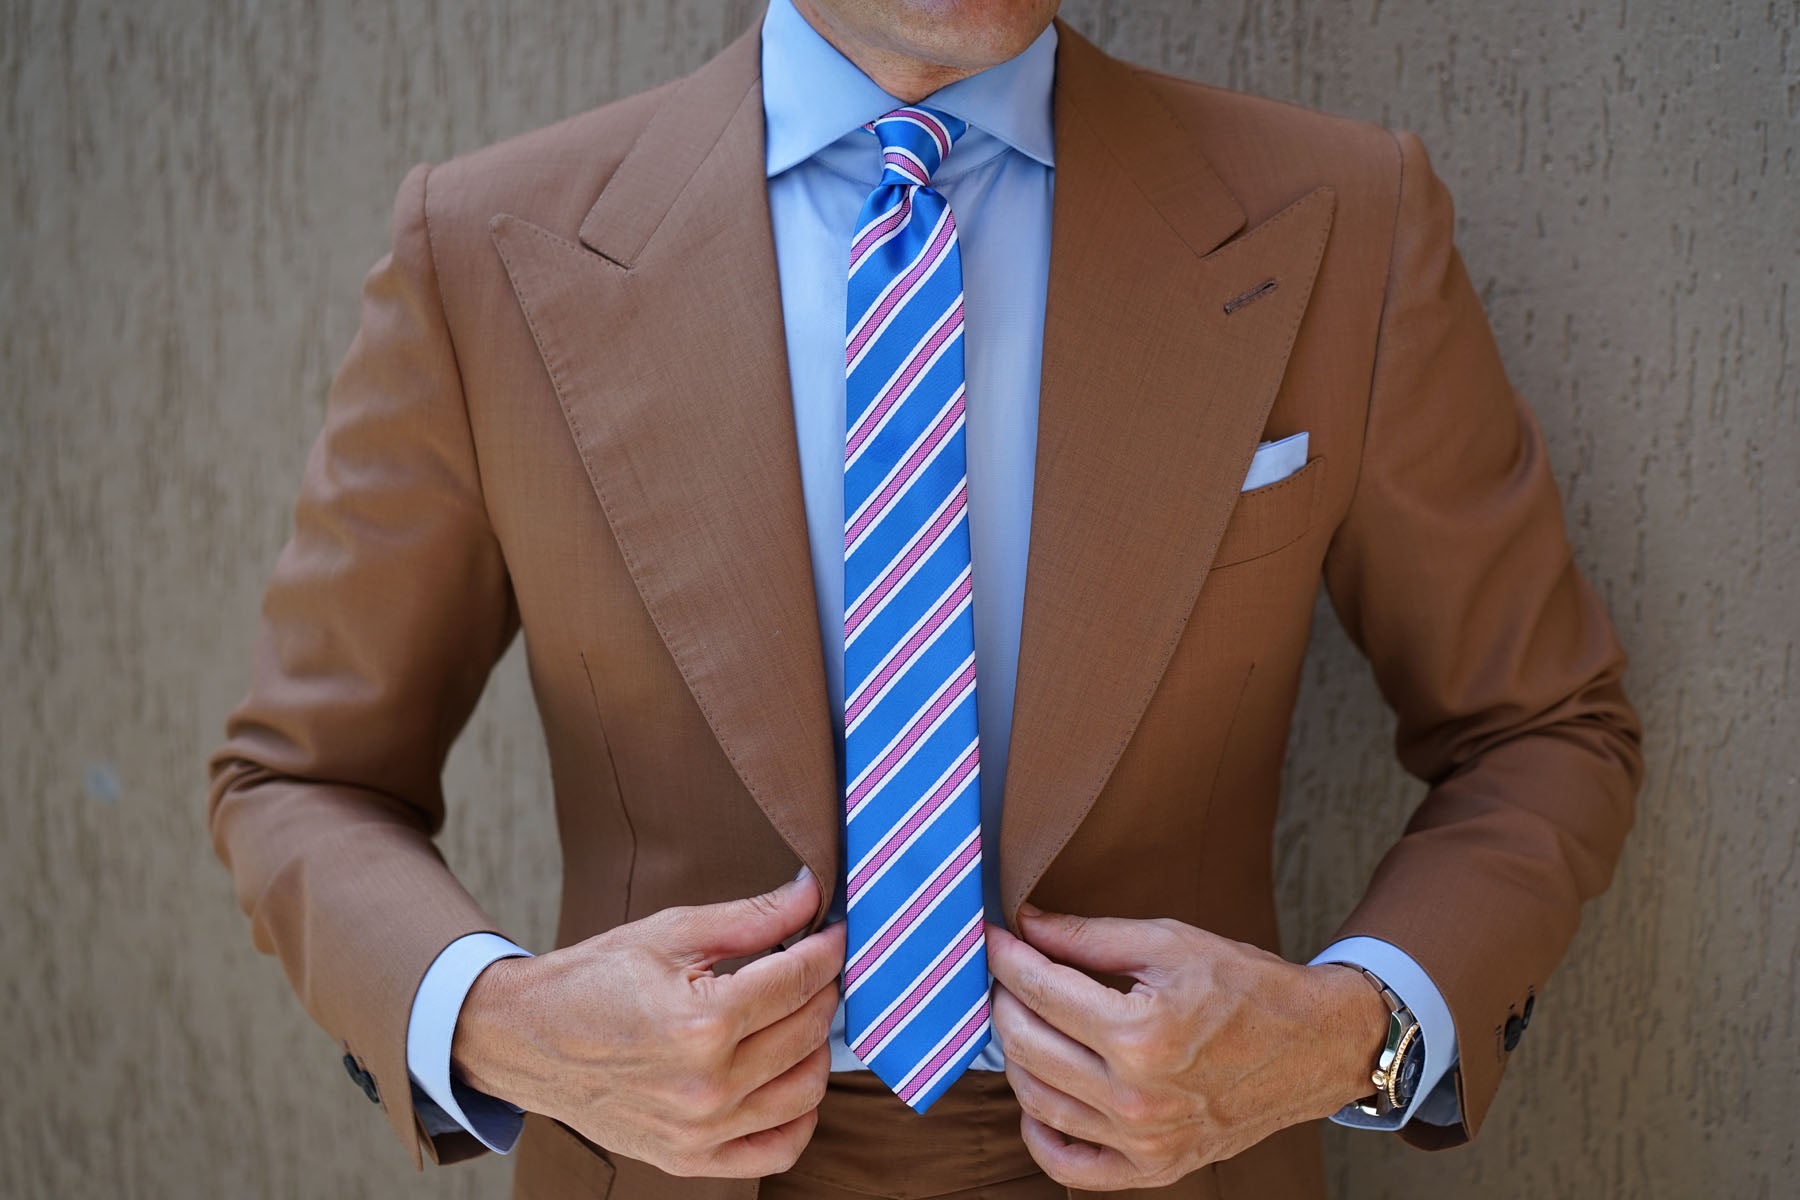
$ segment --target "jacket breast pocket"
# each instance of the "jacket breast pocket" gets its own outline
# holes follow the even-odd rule
[[[1281,550],[1299,540],[1310,527],[1323,490],[1325,460],[1322,455],[1309,460],[1301,469],[1278,481],[1240,494],[1211,565],[1213,570],[1257,559]]]

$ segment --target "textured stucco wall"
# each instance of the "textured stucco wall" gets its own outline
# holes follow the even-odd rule
[[[353,332],[360,275],[383,250],[388,202],[405,170],[653,83],[700,63],[758,10],[743,0],[327,3],[6,0],[1,4],[0,431],[0,1196],[502,1195],[504,1162],[415,1176],[268,961],[256,955],[201,829],[201,763],[244,684],[253,618],[332,371]],[[1578,554],[1610,605],[1635,663],[1629,684],[1648,721],[1651,771],[1640,823],[1614,890],[1592,909],[1569,964],[1554,978],[1480,1143],[1450,1156],[1419,1155],[1386,1138],[1333,1131],[1328,1144],[1340,1196],[1793,1196],[1800,934],[1800,562],[1800,7],[1790,0],[1606,0],[1596,3],[1446,0],[1070,0],[1066,15],[1116,53],[1185,74],[1419,130],[1458,197],[1462,244],[1515,377],[1547,427]],[[1307,954],[1343,912],[1420,792],[1389,761],[1390,725],[1362,664],[1323,610],[1294,741],[1280,867],[1291,952]],[[549,781],[520,660],[513,654],[453,757],[449,858],[509,930],[541,947],[551,932]]]

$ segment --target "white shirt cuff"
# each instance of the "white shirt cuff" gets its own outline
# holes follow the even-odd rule
[[[407,1065],[415,1093],[415,1107],[429,1134],[436,1135],[462,1129],[473,1136],[489,1149],[502,1154],[511,1152],[523,1125],[522,1109],[469,1087],[454,1077],[451,1067],[452,1043],[461,1008],[477,976],[494,962],[507,957],[531,957],[530,953],[498,934],[482,932],[466,935],[449,944],[434,961],[419,984],[410,1013],[407,1036]]]
[[[1458,1058],[1455,1026],[1441,992],[1414,959],[1390,943],[1371,937],[1351,937],[1332,943],[1311,960],[1312,964],[1338,962],[1363,967],[1379,977],[1403,1002],[1419,1023],[1425,1054],[1423,1069],[1411,1103],[1406,1109],[1381,1117],[1368,1115],[1349,1105],[1329,1118],[1342,1125],[1385,1131],[1397,1130],[1416,1117],[1430,1124],[1455,1125],[1461,1118],[1452,1072]]]

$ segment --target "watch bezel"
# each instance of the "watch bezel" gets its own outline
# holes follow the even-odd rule
[[[1417,1073],[1408,1069],[1422,1044],[1422,1030],[1411,1012],[1386,983],[1366,968],[1353,964],[1343,964],[1354,966],[1375,988],[1389,1008],[1388,1034],[1370,1077],[1376,1091],[1352,1106],[1365,1115],[1383,1117],[1407,1107],[1412,1101],[1417,1085]]]
[[[1416,1076],[1408,1085],[1410,1059],[1420,1044],[1421,1028],[1406,1009],[1390,1013],[1390,1033],[1388,1043],[1380,1056],[1373,1080],[1388,1102],[1389,1111],[1405,1108],[1411,1102],[1416,1085]],[[1401,1094],[1402,1086],[1406,1086],[1406,1095]]]

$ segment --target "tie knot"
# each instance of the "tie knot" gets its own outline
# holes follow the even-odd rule
[[[865,125],[881,142],[884,165],[882,184],[928,185],[958,137],[967,130],[967,123],[946,113],[921,106],[907,106],[888,113]]]

